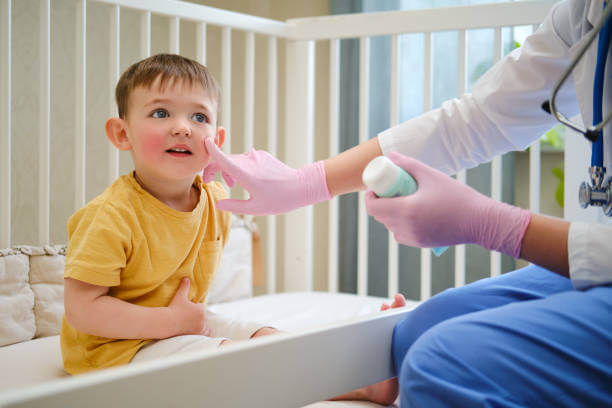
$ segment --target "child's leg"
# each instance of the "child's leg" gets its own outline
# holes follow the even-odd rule
[[[138,351],[131,361],[131,363],[146,361],[168,356],[215,348],[219,347],[227,339],[223,338],[215,338],[198,335],[182,335],[160,340],[150,343]]]
[[[234,340],[245,340],[250,338],[259,331],[261,331],[268,326],[264,324],[250,321],[245,321],[229,318],[206,309],[205,313],[206,325],[211,330],[210,335],[212,337],[225,337]]]

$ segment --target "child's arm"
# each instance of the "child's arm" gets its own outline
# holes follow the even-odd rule
[[[64,298],[66,319],[70,325],[82,332],[108,338],[133,339],[161,339],[183,334],[205,334],[205,317],[203,305],[191,302],[187,296],[190,283],[187,278],[183,279],[173,299],[168,307],[146,307],[135,305],[108,295],[109,287],[94,285],[70,278],[65,278]]]

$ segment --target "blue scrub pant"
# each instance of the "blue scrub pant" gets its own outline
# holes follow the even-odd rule
[[[495,278],[484,279],[460,288],[446,290],[423,303],[396,326],[393,336],[393,359],[399,378],[401,407],[612,407],[612,286],[597,287],[584,291],[575,291],[568,279],[536,266],[530,266]]]

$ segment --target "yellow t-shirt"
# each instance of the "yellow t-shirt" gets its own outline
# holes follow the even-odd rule
[[[69,241],[64,276],[92,284],[110,287],[108,295],[144,307],[166,307],[173,298],[182,278],[188,277],[191,282],[189,297],[192,302],[204,302],[221,257],[222,250],[229,236],[230,214],[216,209],[216,201],[227,196],[221,183],[204,184],[198,175],[193,184],[201,192],[199,202],[192,212],[180,212],[169,207],[144,190],[135,179],[133,173],[121,177],[101,194],[74,214],[68,221]],[[71,326],[63,316],[61,332],[61,347],[65,371],[76,374],[106,367],[127,364],[139,349],[151,341],[147,339],[111,339],[82,333]]]

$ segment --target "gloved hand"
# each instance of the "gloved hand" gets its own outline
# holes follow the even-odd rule
[[[418,188],[415,194],[392,198],[378,198],[371,190],[365,194],[367,212],[392,231],[397,241],[405,245],[421,247],[433,247],[446,246],[464,243],[476,243],[488,249],[498,251],[517,258],[520,254],[521,243],[531,217],[530,212],[489,198],[460,182],[414,159],[392,152],[388,157],[396,164],[408,172],[416,180]]]
[[[307,165],[297,170],[286,165],[267,152],[251,149],[247,154],[227,155],[220,150],[209,137],[205,141],[206,148],[214,161],[204,169],[203,178],[204,182],[210,182],[220,170],[228,186],[232,187],[236,181],[247,190],[250,196],[248,200],[225,199],[216,203],[219,209],[242,214],[260,215],[281,214],[311,204],[330,199],[331,195],[327,186],[324,166],[322,161]]]

